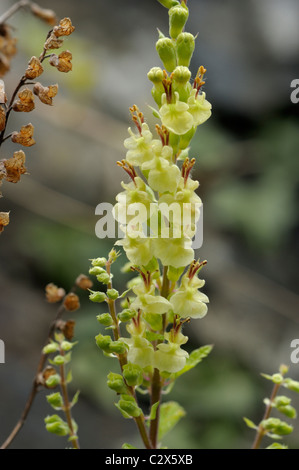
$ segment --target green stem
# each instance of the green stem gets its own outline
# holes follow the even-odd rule
[[[60,373],[61,381],[60,385],[63,398],[64,406],[64,411],[66,418],[70,431],[70,436],[75,438],[71,440],[73,448],[76,449],[80,449],[79,441],[73,426],[73,424],[71,412],[71,405],[69,401],[67,386],[65,374],[65,365],[63,364],[61,365],[60,366]],[[60,353],[60,354],[64,356],[64,352],[61,348]]]
[[[273,406],[272,404],[277,394],[281,384],[275,384],[273,388],[269,403],[266,408],[262,421],[268,419],[271,413]],[[257,431],[254,442],[253,441],[252,449],[259,449],[262,440],[266,432],[263,426],[260,424],[257,430]]]
[[[150,426],[150,438],[153,448],[157,449],[158,439],[159,424],[160,412],[161,396],[162,388],[162,384],[159,370],[155,368],[152,380],[151,393],[151,406],[158,402],[160,403],[157,408],[156,413],[155,419],[151,421]],[[167,275],[168,270],[168,266],[163,266],[163,276],[161,292],[161,296],[167,298],[169,294],[169,281]],[[167,315],[163,313],[163,334],[167,326]]]

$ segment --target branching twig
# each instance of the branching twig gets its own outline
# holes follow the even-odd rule
[[[40,382],[39,378],[44,368],[47,358],[47,354],[42,353],[36,371],[31,390],[26,403],[23,411],[20,418],[10,434],[5,441],[1,446],[0,449],[7,449],[11,444],[25,423],[25,422],[30,411],[36,395],[39,390]],[[50,327],[48,332],[47,339],[44,344],[45,347],[53,337],[56,327],[57,321],[61,319],[66,309],[65,308],[63,302],[62,302],[57,311],[56,316]],[[76,289],[76,285],[75,283],[70,292],[74,292]]]

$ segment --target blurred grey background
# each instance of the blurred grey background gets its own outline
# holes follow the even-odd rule
[[[198,159],[193,175],[200,181],[199,194],[204,203],[204,245],[196,254],[207,261],[205,291],[210,298],[209,314],[202,320],[193,321],[188,328],[191,349],[206,344],[215,344],[212,355],[177,383],[169,399],[175,399],[185,406],[187,415],[164,441],[169,448],[249,448],[255,435],[241,420],[244,415],[258,423],[263,413],[263,398],[270,395],[271,383],[261,378],[260,372],[275,373],[281,363],[290,364],[291,340],[299,337],[298,257],[299,105],[290,103],[291,81],[299,76],[299,3],[295,0],[189,0],[190,16],[186,30],[199,35],[191,67],[194,78],[199,64],[208,69],[205,91],[214,108],[212,118],[199,129],[192,145],[192,155]],[[77,29],[64,43],[73,55],[73,72],[61,75],[49,65],[39,80],[45,85],[59,83],[59,92],[51,108],[38,103],[33,114],[12,114],[9,126],[12,131],[31,121],[35,127],[36,146],[26,150],[28,174],[16,185],[5,183],[2,188],[1,211],[11,211],[11,223],[0,236],[0,337],[6,344],[6,363],[0,365],[0,441],[4,440],[23,409],[49,324],[55,315],[55,308],[44,301],[44,287],[49,281],[69,289],[78,273],[88,271],[89,258],[106,255],[113,244],[113,240],[98,240],[94,234],[96,204],[105,201],[113,203],[124,175],[115,162],[125,157],[123,142],[130,124],[129,107],[135,103],[143,110],[149,122],[155,123],[147,105],[153,103],[146,74],[152,66],[161,65],[155,50],[157,27],[167,34],[168,13],[156,0],[42,1],[38,4],[55,10],[59,19],[69,15]],[[79,342],[73,356],[73,390],[81,389],[81,397],[74,411],[83,448],[118,448],[125,442],[141,446],[133,423],[122,418],[113,404],[116,396],[106,387],[106,376],[110,369],[117,371],[117,364],[108,361],[95,346],[94,337],[100,329],[95,317],[102,309],[87,302],[87,296],[82,294],[82,309],[71,316],[77,321],[76,338]],[[40,53],[49,27],[21,10],[9,21],[18,39],[18,53],[5,80],[7,92],[11,94],[30,57]],[[51,410],[42,391],[35,402],[25,427],[13,444],[12,448],[65,448],[65,440],[47,434],[42,421]],[[294,433],[286,441],[292,449],[299,447],[299,423],[296,419]],[[124,289],[128,276],[114,272],[116,287]],[[16,147],[7,142],[2,148],[1,158],[9,158]],[[288,375],[299,380],[299,365],[293,364]],[[14,3],[1,0],[0,14]],[[122,255],[119,266],[126,261]]]

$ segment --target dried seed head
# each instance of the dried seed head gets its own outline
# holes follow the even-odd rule
[[[1,105],[0,107],[0,131],[3,131],[5,129],[6,119],[6,115],[5,111]]]
[[[50,283],[46,286],[45,291],[46,289],[46,298],[48,302],[52,303],[56,303],[61,301],[65,295],[65,290],[62,288],[58,288],[55,284],[51,283]]]
[[[31,112],[35,107],[34,101],[34,97],[32,91],[28,88],[26,87],[18,93],[18,100],[14,102],[13,107],[12,107],[14,111],[19,112]]]
[[[31,3],[30,6],[32,13],[36,16],[52,26],[56,25],[57,19],[54,11],[50,9],[46,9],[42,8],[38,5],[35,3]]]
[[[33,56],[30,60],[28,64],[28,66],[25,73],[26,78],[30,80],[36,79],[38,77],[43,73],[43,69],[42,65],[40,61],[37,57]]]
[[[20,180],[21,175],[26,173],[28,171],[27,170],[24,164],[25,164],[25,158],[26,160],[25,154],[21,149],[20,151],[14,152],[14,153],[13,157],[7,160],[4,160],[4,166],[6,170],[6,175],[5,179],[9,182],[16,183]]]
[[[58,71],[66,73],[72,70],[72,64],[71,62],[72,58],[72,54],[68,51],[64,51],[58,56],[54,53],[49,60],[49,62],[52,66],[56,67]]]
[[[20,132],[13,132],[12,136],[11,138],[12,142],[17,143],[24,146],[29,147],[35,144],[35,140],[33,138],[34,127],[30,122],[29,124],[21,127]]]
[[[75,29],[75,27],[73,26],[70,18],[67,17],[59,21],[61,22],[59,24],[59,25],[54,27],[53,30],[54,35],[57,37],[63,36],[67,36],[71,34]]]
[[[39,82],[34,85],[33,90],[34,94],[38,96],[39,98],[44,104],[51,105],[53,104],[52,99],[54,97],[55,97],[58,91],[58,84],[54,85],[50,85],[49,87],[43,87]]]
[[[72,293],[68,293],[70,294],[67,294],[64,300],[64,305],[65,309],[69,311],[73,311],[77,310],[80,306],[80,303],[79,298],[76,294]]]
[[[53,49],[57,49],[61,47],[63,43],[63,39],[60,39],[55,36],[53,32],[52,32],[46,41],[44,45],[44,47],[46,50]]]
[[[0,233],[3,232],[5,225],[6,227],[9,223],[9,212],[0,212]]]
[[[93,283],[89,278],[89,277],[83,274],[80,274],[77,278],[75,284],[80,288],[84,290],[90,289],[93,285]]]
[[[65,322],[62,328],[60,328],[66,339],[70,341],[73,339],[74,335],[75,321],[71,320],[69,320]]]
[[[5,85],[3,80],[0,80],[0,104],[3,104],[7,102],[7,97],[5,91]]]
[[[9,71],[10,67],[10,63],[12,56],[16,54],[16,42],[17,42],[16,38],[12,37],[9,26],[3,23],[0,27],[0,77],[5,75]]]

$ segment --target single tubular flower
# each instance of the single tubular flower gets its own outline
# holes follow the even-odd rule
[[[190,279],[190,271],[182,277],[181,285],[179,289],[174,293],[170,299],[174,313],[179,315],[180,317],[185,318],[189,317],[192,318],[203,318],[207,313],[208,309],[206,304],[210,302],[207,296],[197,290],[204,286],[205,282],[204,280],[200,280],[195,274]]]
[[[153,157],[153,153],[151,145],[152,141],[152,135],[147,124],[143,122],[141,125],[141,130],[138,134],[134,134],[130,127],[128,130],[130,137],[124,140],[124,145],[127,150],[126,159],[130,164],[137,166],[141,166],[145,162],[150,161]]]
[[[115,219],[119,222],[123,224],[128,224],[135,216],[134,211],[127,210],[133,204],[139,204],[141,205],[139,213],[140,218],[142,218],[142,222],[144,222],[149,218],[150,214],[150,205],[155,202],[155,197],[153,192],[151,188],[139,177],[135,177],[134,182],[126,183],[122,182],[121,184],[125,191],[119,193],[116,197],[117,202],[113,209],[113,215]]]
[[[165,372],[174,373],[179,371],[183,369],[186,364],[186,359],[190,356],[187,352],[179,347],[188,341],[188,337],[179,332],[173,335],[173,329],[169,333],[165,333],[165,338],[169,343],[162,343],[157,345],[157,349],[154,354],[154,367],[158,369],[162,372],[165,371]]]
[[[212,106],[206,99],[206,94],[203,92],[199,95],[196,89],[193,89],[189,98],[187,102],[189,106],[189,112],[193,117],[195,126],[198,126],[202,124],[211,117],[211,112]]]
[[[169,191],[170,192],[175,192],[180,180],[180,171],[176,164],[171,164],[169,160],[173,157],[172,156],[173,152],[171,147],[167,146],[162,147],[162,143],[159,141],[154,147],[155,157],[151,161],[147,162],[142,165],[142,170],[149,170],[148,179],[149,186],[155,191],[162,193]]]
[[[179,100],[179,96],[178,92],[173,93],[175,97],[175,101],[171,103],[167,102],[166,94],[162,94],[162,105],[159,111],[162,123],[168,130],[178,135],[182,135],[187,133],[194,125],[193,115],[189,112],[189,108],[188,104],[183,102]]]
[[[154,288],[153,288],[148,292],[144,292],[144,286],[141,284],[132,289],[135,294],[136,294],[136,298],[131,305],[132,308],[136,310],[141,309],[146,313],[155,314],[163,314],[169,311],[172,307],[171,303],[165,298],[159,295],[155,295]]]
[[[143,336],[146,327],[144,322],[140,321],[137,326],[133,322],[127,325],[127,330],[130,334],[132,338],[121,338],[123,342],[129,346],[129,350],[127,354],[127,358],[128,362],[134,364],[143,368],[153,365],[154,357],[154,350],[152,344],[145,338]]]
[[[164,266],[172,266],[178,268],[189,265],[194,257],[194,251],[191,246],[192,242],[191,238],[184,236],[180,238],[157,238],[152,240],[153,248],[153,255],[159,258]]]
[[[144,236],[144,233],[134,232],[133,233],[128,231],[125,238],[116,242],[115,245],[122,246],[123,247],[130,262],[134,265],[144,266],[148,264],[151,260],[153,256],[152,247],[152,240]]]

